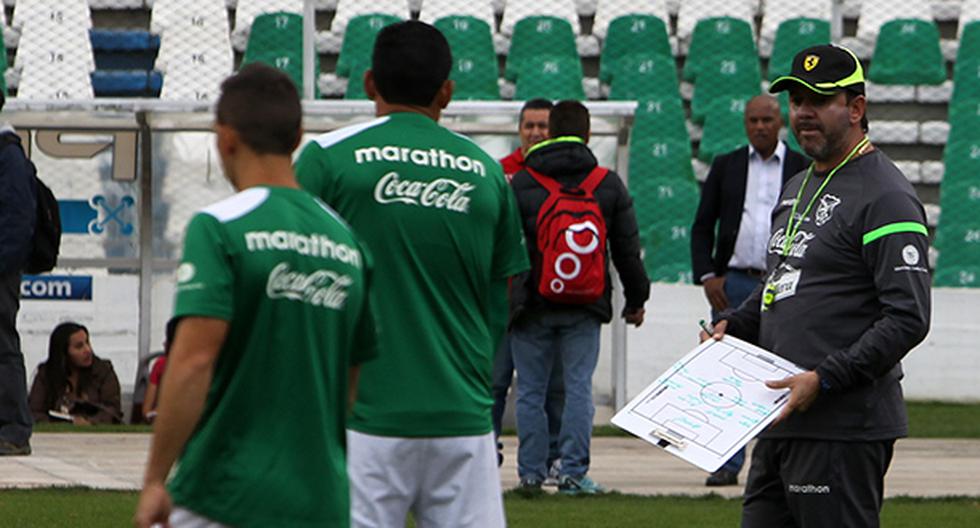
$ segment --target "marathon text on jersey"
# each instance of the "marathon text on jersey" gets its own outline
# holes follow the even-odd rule
[[[264,231],[250,231],[245,234],[246,248],[251,252],[272,250],[293,251],[301,255],[333,259],[358,268],[361,268],[361,256],[358,250],[342,243],[338,243],[326,236],[321,234],[306,235],[289,231],[280,230],[272,232]]]
[[[379,147],[375,146],[359,148],[354,151],[355,162],[360,165],[382,161],[389,162],[410,163],[417,166],[456,170],[464,172],[471,172],[482,177],[486,177],[486,169],[483,163],[479,161],[464,155],[455,155],[442,149],[431,148],[427,149],[416,149],[391,145]]]

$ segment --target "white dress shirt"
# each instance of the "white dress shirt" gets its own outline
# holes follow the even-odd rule
[[[786,145],[779,141],[773,154],[765,160],[754,147],[749,145],[749,158],[743,212],[733,254],[728,263],[729,268],[748,268],[760,270],[766,270],[766,252],[770,235],[771,213],[777,203],[781,192],[783,165],[786,153]]]

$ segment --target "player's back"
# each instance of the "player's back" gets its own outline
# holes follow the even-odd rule
[[[354,430],[385,436],[451,436],[489,432],[489,376],[495,345],[488,318],[493,283],[525,268],[526,259],[512,194],[497,162],[468,139],[442,127],[421,113],[397,113],[321,136],[307,146],[296,165],[299,183],[338,210],[375,254],[378,315],[381,327],[379,360],[365,366],[351,423]]]
[[[348,368],[373,352],[373,328],[367,313],[366,288],[367,258],[349,228],[321,202],[302,190],[279,187],[254,187],[203,210],[193,218],[188,228],[184,259],[178,272],[177,316],[217,317],[229,321],[229,332],[217,361],[203,416],[183,455],[181,468],[171,487],[178,503],[211,518],[234,519],[249,512],[239,523],[275,524],[300,517],[321,525],[346,522],[347,511],[346,481],[344,443]]]

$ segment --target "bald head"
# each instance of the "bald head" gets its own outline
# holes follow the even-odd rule
[[[758,95],[749,100],[745,107],[744,118],[746,134],[752,146],[761,154],[764,159],[768,159],[774,152],[779,140],[779,131],[782,125],[782,120],[778,100],[774,97],[767,95]]]

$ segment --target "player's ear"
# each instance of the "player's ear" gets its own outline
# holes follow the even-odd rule
[[[439,109],[443,109],[447,107],[451,100],[455,89],[455,81],[447,79],[442,85],[436,95],[436,101]]]
[[[237,150],[239,145],[240,139],[237,131],[230,126],[218,123],[214,127],[217,137],[217,147],[221,155],[226,157],[234,154]]]
[[[363,81],[364,85],[365,93],[368,99],[373,101],[377,99],[378,93],[373,76],[373,72],[369,69],[365,71]]]

